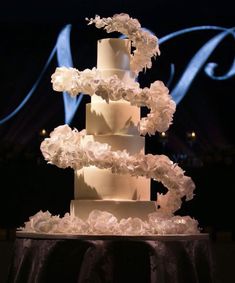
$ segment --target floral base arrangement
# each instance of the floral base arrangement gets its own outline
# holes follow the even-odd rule
[[[48,211],[44,212],[40,211],[35,216],[30,217],[29,221],[25,223],[25,227],[19,228],[19,231],[30,233],[60,234],[77,235],[134,235],[138,236],[151,235],[182,234],[199,234],[198,223],[196,220],[188,216],[176,216],[163,214],[160,212],[150,213],[148,221],[144,221],[139,218],[129,218],[118,221],[116,217],[110,213],[103,211],[93,210],[86,221],[84,221],[77,217],[71,216],[68,212],[62,217],[51,215]]]

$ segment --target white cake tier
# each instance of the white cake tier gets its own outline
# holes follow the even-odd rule
[[[93,141],[101,143],[106,143],[110,145],[112,151],[125,150],[131,155],[133,155],[139,153],[144,153],[145,147],[145,138],[141,136],[126,135],[116,134],[108,134],[106,135],[86,135],[84,138],[84,143],[86,143],[89,141]]]
[[[86,221],[91,211],[97,209],[97,210],[106,211],[112,213],[119,221],[124,218],[137,217],[143,220],[143,221],[148,220],[148,214],[156,212],[157,208],[156,206],[156,202],[152,201],[120,201],[98,200],[94,201],[86,200],[71,200],[70,211],[71,215],[76,216]]]
[[[100,102],[94,102],[86,105],[86,126],[87,134],[93,134],[97,135],[98,134],[102,135],[105,134],[111,134],[115,133],[120,134],[139,135],[137,125],[140,119],[140,110],[137,106],[133,106],[126,102],[110,102],[109,104]]]
[[[136,177],[128,175],[116,174],[112,173],[109,169],[100,169],[94,166],[84,167],[83,169],[75,171],[74,188],[75,186],[74,198],[79,200],[83,199],[104,200],[150,200],[150,180],[143,177]]]
[[[130,71],[130,56],[131,44],[128,39],[106,38],[108,39],[103,39],[98,41],[97,46],[98,53],[97,54],[97,68],[100,72],[102,78],[108,78],[115,75],[122,81],[126,83],[130,83],[134,81],[135,77],[134,73]],[[107,103],[103,99],[95,95],[91,96],[91,102],[102,102]]]
[[[108,38],[104,39],[98,40],[97,45],[97,69],[101,70],[104,69],[111,69],[130,70],[130,56],[131,44],[130,40],[126,39],[111,38]]]

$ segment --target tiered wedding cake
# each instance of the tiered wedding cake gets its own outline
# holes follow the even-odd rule
[[[128,39],[113,39],[109,38],[98,41],[97,69],[79,71],[74,68],[58,67],[52,77],[53,89],[60,92],[65,91],[74,96],[84,93],[91,96],[91,102],[86,107],[86,129],[80,132],[65,125],[57,127],[41,144],[41,151],[48,162],[62,168],[70,167],[74,169],[75,174],[75,199],[71,201],[71,211],[63,217],[53,216],[48,212],[39,212],[26,223],[24,230],[31,232],[62,233],[91,234],[133,234],[138,235],[176,233],[199,233],[197,221],[187,216],[182,217],[173,215],[181,206],[183,196],[187,200],[192,199],[195,187],[190,177],[185,176],[183,170],[164,155],[145,154],[145,139],[143,135],[166,131],[170,126],[175,109],[175,104],[170,95],[168,90],[161,81],[156,81],[148,87],[142,89],[137,81],[138,73],[144,69],[151,68],[151,61],[152,57],[160,54],[156,37],[143,30],[137,20],[131,18],[126,14],[119,14],[109,18],[102,18],[98,16],[89,20],[89,24],[95,24],[97,28],[103,28],[108,32],[117,31],[125,35]],[[156,196],[157,200],[150,201],[150,178],[162,183],[169,191],[164,195],[160,194]],[[151,110],[146,117],[140,117],[140,109],[143,105]]]
[[[146,220],[149,213],[156,211],[156,201],[150,201],[150,179],[140,176],[132,176],[128,174],[117,174],[111,172],[111,169],[100,169],[95,166],[89,166],[75,171],[75,200],[71,204],[71,214],[86,220],[92,210],[97,209],[110,212],[119,219],[131,217],[139,217]],[[145,138],[139,135],[137,127],[140,117],[140,108],[132,105],[128,102],[122,99],[117,101],[111,101],[107,102],[94,94],[91,99],[91,103],[86,106],[86,135],[84,140],[94,141],[110,145],[112,151],[125,151],[130,155],[134,155],[140,153],[144,154],[145,148]],[[113,39],[109,38],[98,41],[97,69],[100,73],[101,78],[108,78],[115,75],[123,82],[127,84],[132,83],[134,75],[130,70],[130,41],[126,39]]]

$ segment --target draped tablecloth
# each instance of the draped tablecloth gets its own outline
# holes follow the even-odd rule
[[[60,282],[71,283],[110,283],[141,282],[146,283],[150,282],[163,283],[209,283],[214,282],[214,271],[213,256],[210,245],[210,240],[207,234],[191,235],[138,236],[94,236],[58,235],[34,234],[17,232],[12,260],[9,272],[8,283],[48,283]]]

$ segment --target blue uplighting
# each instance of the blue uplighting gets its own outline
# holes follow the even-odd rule
[[[174,64],[170,64],[170,76],[167,85],[171,90],[171,94],[177,105],[184,98],[197,74],[201,70],[211,54],[227,35],[232,35],[235,40],[235,28],[226,28],[215,26],[198,26],[180,30],[167,35],[159,39],[159,46],[179,36],[196,31],[209,31],[214,30],[220,32],[213,37],[200,48],[192,58],[186,67],[176,85],[172,88],[171,86],[175,73],[175,68]],[[6,122],[16,115],[24,106],[27,103],[39,84],[44,74],[56,53],[57,55],[58,66],[73,67],[72,57],[71,53],[70,42],[71,25],[66,25],[61,31],[58,36],[57,41],[46,62],[38,78],[21,103],[9,114],[0,120],[0,125]],[[63,93],[64,111],[65,115],[64,122],[66,124],[70,124],[83,98],[83,94],[81,94],[75,98],[73,98],[65,92]],[[234,60],[226,74],[217,77],[214,73],[215,69],[219,64],[212,62],[207,63],[204,68],[205,74],[214,80],[225,80],[235,76],[235,57]],[[143,29],[153,34],[153,32],[144,28]],[[122,34],[120,38],[126,38]]]

